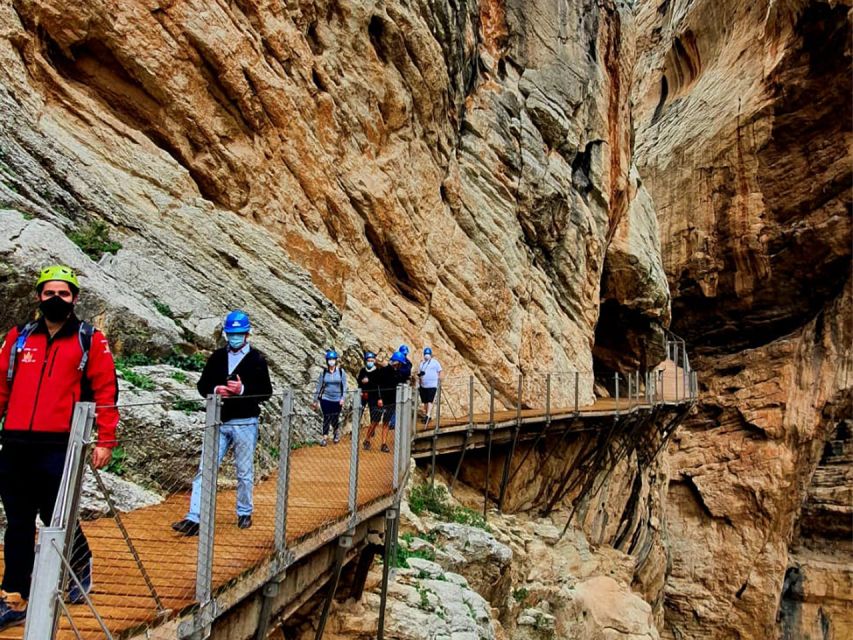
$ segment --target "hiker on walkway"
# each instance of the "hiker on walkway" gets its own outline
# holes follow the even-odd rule
[[[319,406],[322,410],[323,416],[322,439],[320,446],[327,446],[327,439],[330,429],[333,431],[333,442],[338,443],[340,439],[340,433],[339,422],[347,392],[347,380],[345,371],[338,366],[338,353],[331,348],[325,352],[326,366],[318,378],[313,405],[315,411]]]
[[[378,399],[376,405],[378,410],[374,416],[372,411],[371,424],[364,445],[364,449],[369,449],[371,445],[371,440],[377,428],[381,426],[381,444],[380,451],[385,452],[390,452],[387,440],[389,430],[394,429],[395,422],[396,394],[397,386],[400,382],[399,377],[399,371],[406,358],[396,351],[390,358],[389,364],[379,369],[375,379],[378,392]]]
[[[409,384],[411,380],[413,364],[408,357],[410,350],[406,344],[401,344],[397,351],[397,352],[403,355],[404,359],[398,370],[398,378],[401,383]]]
[[[432,349],[426,346],[423,351],[423,359],[419,365],[417,374],[420,399],[424,407],[425,418],[424,419],[424,426],[428,425],[431,415],[433,405],[439,384],[443,377],[441,365],[438,360],[433,357]]]
[[[359,372],[357,377],[359,389],[361,390],[362,410],[366,407],[369,412],[370,422],[363,445],[365,449],[371,449],[371,437],[382,420],[383,412],[380,400],[379,385],[382,370],[377,366],[375,353],[369,351],[364,354],[365,365]]]
[[[11,329],[0,347],[0,418],[5,418],[0,453],[0,493],[7,520],[3,551],[4,569],[0,599],[0,630],[24,622],[31,583],[37,515],[46,526],[50,524],[61,481],[75,402],[95,402],[97,437],[91,460],[94,468],[102,468],[110,462],[119,415],[116,406],[118,389],[114,362],[106,337],[90,325],[78,319],[74,312],[80,289],[77,275],[69,267],[58,265],[42,269],[35,288],[39,305],[38,320]],[[68,601],[77,604],[83,603],[92,586],[92,558],[90,549],[79,523],[75,523],[70,564],[83,589],[69,579]]]
[[[204,398],[213,393],[222,396],[221,420],[217,469],[229,448],[233,448],[237,474],[237,526],[241,529],[251,528],[253,508],[254,453],[258,438],[260,404],[271,398],[272,390],[267,361],[264,354],[250,345],[248,338],[252,329],[249,317],[243,311],[235,310],[226,315],[223,331],[227,340],[227,346],[214,351],[208,360],[197,384],[198,391]],[[189,511],[183,520],[171,524],[174,530],[185,536],[198,536],[200,515],[202,477],[200,469],[193,481]]]
[[[396,368],[397,380],[397,384],[404,384],[409,385],[411,382],[413,363],[408,359],[409,347],[403,343],[391,358],[392,363],[396,360],[400,365]],[[393,412],[388,423],[389,429],[394,430],[396,423],[396,412]]]

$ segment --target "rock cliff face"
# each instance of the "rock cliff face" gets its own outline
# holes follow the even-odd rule
[[[594,600],[631,604],[641,619],[636,636],[656,637],[646,617],[663,624],[661,589],[666,577],[666,635],[679,638],[759,638],[844,629],[849,575],[830,560],[840,550],[823,497],[840,476],[823,444],[851,412],[850,166],[850,3],[831,0],[645,0],[632,4],[611,0],[369,0],[221,1],[199,0],[0,0],[0,324],[19,322],[32,308],[29,297],[36,268],[49,261],[66,261],[86,278],[81,311],[108,332],[118,352],[156,354],[213,347],[222,313],[237,305],[251,312],[279,380],[307,382],[323,348],[334,343],[354,365],[360,349],[432,344],[452,377],[473,375],[510,400],[518,373],[638,367],[660,361],[659,336],[668,322],[700,351],[694,366],[702,372],[703,399],[664,461],[643,460],[633,451],[579,523],[594,543],[613,544],[643,561],[620,574],[621,586],[594,581],[563,599],[574,614],[562,621],[544,610],[522,611],[514,623],[521,638],[567,629],[590,613],[605,631],[610,623]],[[93,261],[69,237],[102,222],[122,248]],[[454,591],[473,602],[472,634],[496,634],[461,580]],[[592,399],[592,378],[583,376],[580,402]],[[650,603],[649,612],[627,590],[628,583]]]
[[[128,350],[180,341],[209,347],[218,316],[229,306],[243,305],[259,319],[260,343],[274,355],[279,373],[297,380],[322,345],[386,347],[403,342],[434,345],[452,372],[496,380],[499,393],[510,394],[519,371],[590,369],[600,302],[608,300],[613,313],[630,313],[633,352],[607,355],[608,363],[636,362],[670,312],[651,203],[634,171],[629,98],[635,37],[630,10],[616,2],[359,2],[323,0],[277,4],[262,2],[130,2],[17,0],[0,4],[2,197],[7,207],[27,214],[4,213],[6,292],[24,292],[33,267],[50,257],[69,261],[89,279],[88,307]],[[104,220],[124,248],[95,265],[62,236],[90,220]],[[158,313],[151,300],[168,305],[175,318]],[[22,307],[5,308],[4,323]],[[581,396],[592,398],[589,378]]]
[[[641,38],[634,91],[639,170],[657,207],[666,270],[673,297],[673,328],[701,350],[694,362],[705,383],[698,411],[677,434],[671,453],[672,476],[667,510],[673,567],[667,583],[667,632],[677,638],[777,637],[777,606],[785,584],[784,623],[792,637],[848,638],[849,621],[837,605],[823,607],[823,635],[817,635],[816,591],[792,585],[796,576],[821,573],[829,603],[849,598],[849,574],[808,566],[814,557],[788,556],[794,528],[813,478],[828,478],[814,473],[824,444],[840,420],[851,416],[851,285],[850,281],[851,125],[850,8],[843,2],[716,2],[685,1],[640,3],[637,16]],[[789,617],[798,591],[809,624],[798,628]]]

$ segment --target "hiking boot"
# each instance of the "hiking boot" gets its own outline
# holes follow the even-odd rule
[[[93,584],[92,581],[92,558],[86,564],[76,575],[80,585],[73,578],[69,578],[69,584],[67,601],[72,604],[85,604],[86,598],[91,592]]]
[[[335,430],[333,440],[334,443],[336,444],[340,442],[340,434],[338,430]]]
[[[319,446],[323,447],[327,446],[327,438],[324,436],[321,441],[320,440]]]
[[[386,453],[390,452],[390,449],[388,445],[384,443],[381,446],[381,451]]]
[[[370,450],[371,448],[371,443],[369,440],[365,440],[363,444],[363,448],[366,450]]]
[[[199,533],[199,524],[186,518],[177,522],[176,522],[171,525],[172,529],[184,536],[197,536]]]
[[[27,601],[22,598],[19,593],[12,593],[0,592],[0,630],[14,626],[24,624],[27,612]]]
[[[242,516],[238,516],[237,523],[238,528],[243,529],[249,529],[252,525],[252,515],[244,515]]]

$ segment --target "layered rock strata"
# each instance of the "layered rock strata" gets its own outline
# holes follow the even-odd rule
[[[811,1],[738,3],[689,1],[639,3],[637,10],[640,39],[634,97],[639,170],[657,208],[665,266],[673,297],[673,328],[700,351],[694,362],[704,386],[697,414],[678,432],[671,453],[672,478],[666,503],[673,565],[667,581],[667,633],[676,638],[770,638],[778,635],[777,610],[789,565],[788,546],[823,446],[839,420],[851,415],[851,213],[851,78],[850,15],[848,3]],[[827,625],[842,630],[845,618],[828,606]]]

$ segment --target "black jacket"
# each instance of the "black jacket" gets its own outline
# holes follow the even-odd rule
[[[399,371],[389,364],[380,369],[377,381],[379,388],[379,394],[385,407],[389,407],[396,404],[396,386],[401,383]]]
[[[262,353],[251,346],[249,351],[233,371],[232,376],[239,376],[244,386],[243,395],[223,398],[221,413],[222,422],[260,416],[260,404],[271,398],[272,388],[266,358]],[[226,384],[229,378],[228,367],[227,348],[220,348],[213,352],[207,362],[197,385],[197,389],[202,396],[206,397],[214,392],[215,387]]]
[[[363,367],[358,374],[357,378],[358,386],[362,391],[367,393],[366,403],[371,406],[376,406],[379,396],[379,387],[378,382],[382,369],[377,367],[370,371]],[[368,382],[362,382],[366,378]]]

